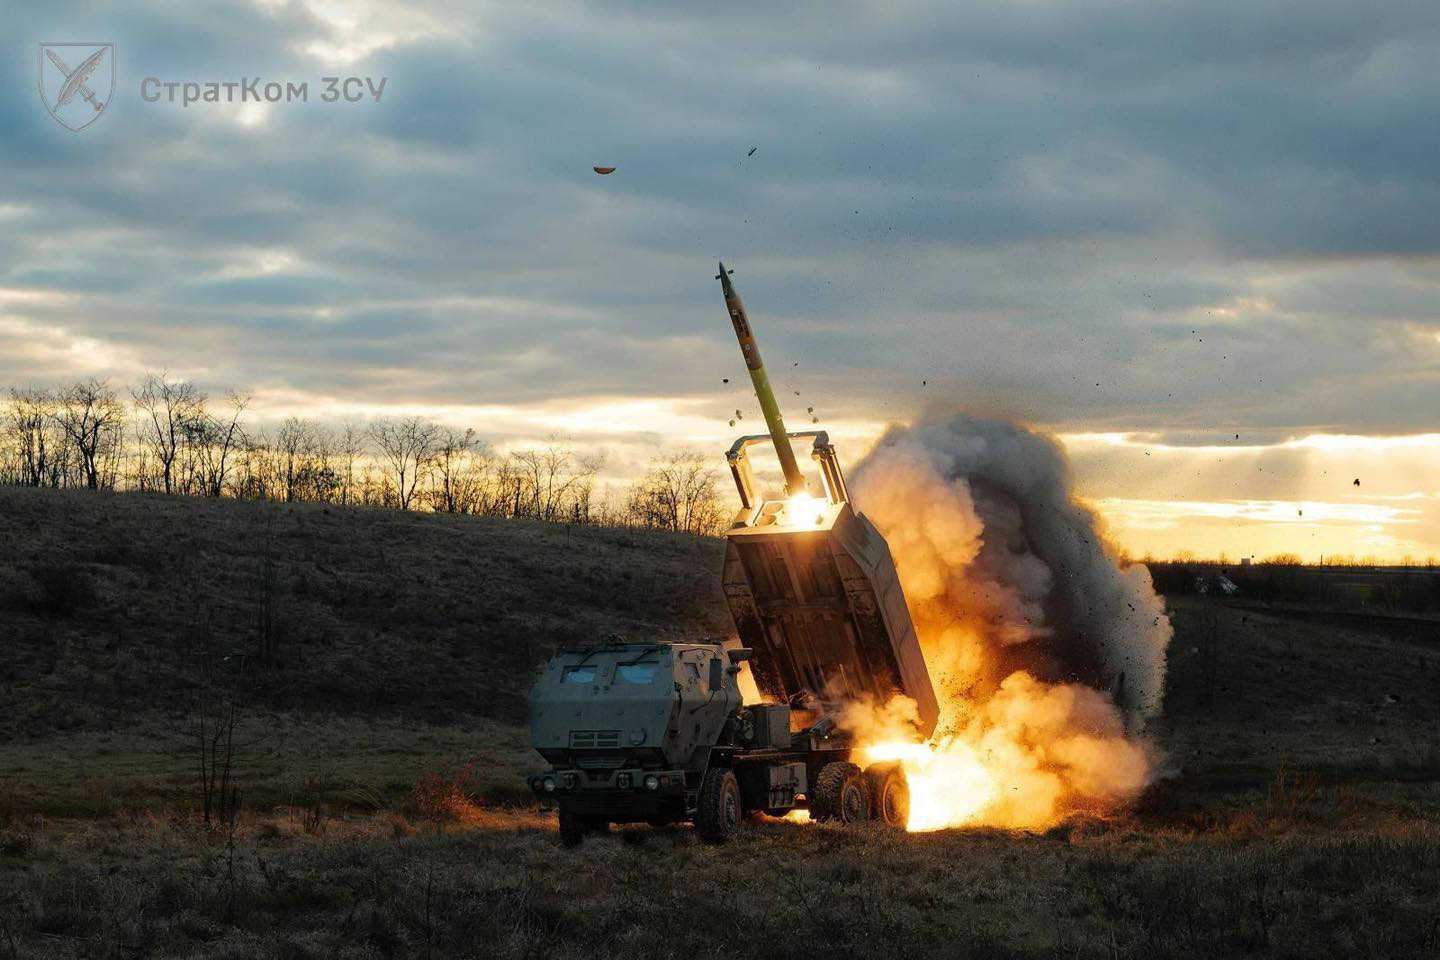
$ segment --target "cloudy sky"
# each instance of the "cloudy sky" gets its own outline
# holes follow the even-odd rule
[[[885,425],[935,404],[1024,418],[1064,435],[1082,489],[1134,553],[1440,555],[1440,4],[1417,2],[812,3],[374,3],[177,2],[9,4],[0,99],[0,383],[49,383],[90,374],[127,385],[149,369],[254,393],[257,416],[361,417],[416,411],[477,429],[503,450],[558,433],[601,451],[617,484],[667,444],[723,450],[735,409],[756,412],[713,276],[717,258],[734,268],[794,427],[810,405],[853,460]],[[36,93],[39,42],[115,41],[115,100],[96,123],[77,135],[53,122]],[[309,103],[146,103],[141,80],[220,82],[255,78],[309,85]],[[381,101],[321,103],[321,76],[387,78]]]

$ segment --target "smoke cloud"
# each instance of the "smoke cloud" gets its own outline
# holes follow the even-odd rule
[[[911,828],[977,823],[1038,827],[1076,810],[1106,811],[1135,797],[1150,782],[1158,754],[1138,731],[1160,711],[1170,624],[1144,566],[1125,566],[1105,539],[1099,517],[1076,500],[1065,455],[1054,439],[1013,423],[932,412],[910,427],[893,427],[857,468],[851,486],[857,506],[876,524],[890,545],[942,707],[941,725],[928,752],[914,752],[890,735],[906,712],[902,704],[858,708],[847,714],[847,725],[869,744],[871,757],[904,758],[916,798]]]

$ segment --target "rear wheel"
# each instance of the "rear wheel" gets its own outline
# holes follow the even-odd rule
[[[722,843],[736,831],[742,814],[741,795],[735,775],[729,768],[712,768],[705,776],[701,786],[695,822],[697,831],[703,840],[712,843]]]
[[[890,826],[903,827],[908,823],[910,804],[910,793],[904,771],[897,764],[877,764],[866,769],[865,774],[870,790],[874,817]]]
[[[856,823],[870,818],[871,800],[869,787],[858,766],[850,762],[836,761],[824,765],[818,774],[811,802],[811,816],[818,821],[838,821],[844,823]]]
[[[560,840],[563,846],[572,847],[579,845],[584,839],[587,832],[587,824],[585,819],[576,814],[567,811],[562,808],[558,815]]]

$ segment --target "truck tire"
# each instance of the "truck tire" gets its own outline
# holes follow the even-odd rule
[[[856,823],[870,818],[871,800],[869,787],[858,766],[850,762],[834,761],[822,767],[816,779],[814,794],[811,799],[811,817],[818,821],[837,821],[843,823]]]
[[[585,819],[578,815],[567,811],[562,808],[558,814],[560,841],[564,847],[576,847],[583,841],[588,830],[588,824]]]
[[[864,772],[870,789],[873,816],[887,825],[904,828],[908,822],[910,806],[910,792],[904,770],[897,764],[874,764]]]
[[[699,795],[695,822],[697,831],[703,840],[710,843],[723,843],[735,832],[742,815],[742,804],[740,790],[734,773],[728,768],[715,767],[708,771],[703,779]]]

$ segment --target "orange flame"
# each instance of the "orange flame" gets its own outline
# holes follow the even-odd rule
[[[1018,829],[1044,829],[1077,812],[1105,814],[1134,799],[1149,782],[1158,753],[1146,740],[1128,736],[1120,712],[1103,693],[1078,684],[1048,684],[1016,671],[984,703],[955,699],[945,705],[941,729],[950,731],[923,744],[896,732],[894,719],[906,713],[893,702],[869,713],[873,724],[867,731],[859,720],[862,764],[899,761],[906,773],[911,799],[907,829],[913,832],[979,825]],[[846,721],[855,727],[858,712],[850,711]]]

